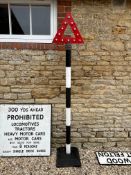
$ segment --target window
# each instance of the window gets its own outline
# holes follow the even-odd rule
[[[37,0],[13,1],[10,0],[7,4],[5,1],[6,0],[2,1],[0,0],[0,42],[28,42],[47,43],[51,43],[56,32],[57,26],[56,1],[54,0],[45,0],[41,1]]]

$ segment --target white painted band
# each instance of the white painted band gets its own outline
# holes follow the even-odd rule
[[[66,154],[71,154],[71,144],[66,144]]]
[[[71,88],[71,67],[66,67],[66,88]]]
[[[71,124],[71,108],[66,108],[66,126],[70,126]]]

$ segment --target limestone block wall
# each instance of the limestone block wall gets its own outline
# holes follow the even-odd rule
[[[131,147],[131,8],[130,3],[124,7],[113,7],[110,1],[98,1],[82,0],[80,1],[73,1],[72,6],[72,12],[75,20],[85,40],[85,45],[73,46],[72,55],[72,143],[78,147],[87,148],[91,146],[99,146],[108,147],[115,146],[122,147],[120,146]],[[33,50],[23,49],[19,50],[7,49],[0,49],[0,103],[35,103],[37,104],[52,103],[52,147],[57,147],[65,143],[65,51],[50,50]]]

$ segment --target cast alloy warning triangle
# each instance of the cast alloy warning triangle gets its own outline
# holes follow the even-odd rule
[[[73,17],[72,17],[71,13],[67,13],[66,17],[65,18],[62,22],[61,26],[58,30],[56,35],[53,40],[53,43],[58,44],[68,44],[66,43],[75,44],[80,44],[84,43],[84,42],[80,33],[75,22],[74,21]],[[73,33],[75,37],[69,36],[64,36],[64,33],[68,25],[70,26]]]

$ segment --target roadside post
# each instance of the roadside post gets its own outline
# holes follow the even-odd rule
[[[54,38],[53,43],[58,44],[56,45],[63,44],[65,45],[66,55],[66,145],[65,147],[61,147],[57,149],[57,155],[56,166],[60,168],[61,167],[81,167],[81,165],[79,153],[78,148],[74,147],[71,147],[71,54],[72,44],[83,44],[84,42],[78,29],[76,23],[75,23],[71,14],[72,13],[67,13],[67,14],[60,27],[57,32],[56,36]],[[68,25],[69,25],[75,37],[69,36],[64,36],[64,33]]]

